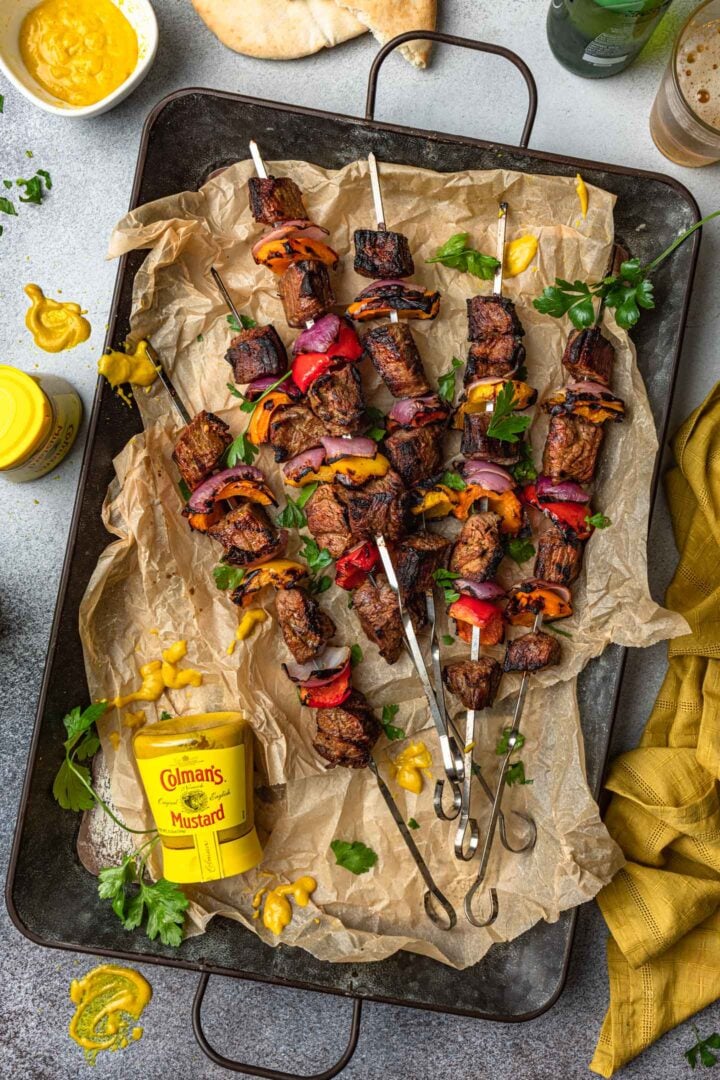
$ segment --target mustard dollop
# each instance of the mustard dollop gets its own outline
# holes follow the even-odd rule
[[[89,321],[84,318],[80,305],[72,302],[62,302],[46,297],[38,285],[30,283],[24,287],[24,291],[31,301],[31,307],[26,311],[25,322],[37,346],[48,352],[59,352],[74,347],[88,339],[92,330]]]
[[[77,1008],[69,1024],[69,1036],[82,1047],[89,1063],[94,1064],[99,1053],[103,1051],[115,1051],[126,1048],[130,1041],[136,1041],[143,1035],[143,1029],[135,1025],[153,995],[150,985],[138,971],[114,965],[102,965],[90,971],[80,980],[73,980],[70,987],[70,998]]]

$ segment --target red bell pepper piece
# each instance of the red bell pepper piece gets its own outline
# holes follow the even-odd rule
[[[330,681],[321,686],[311,687],[298,686],[298,692],[301,704],[311,708],[331,708],[336,707],[343,703],[352,693],[351,676],[351,664],[349,660],[344,669]]]
[[[469,641],[471,636],[471,629],[474,625],[480,629],[480,643],[484,645],[492,645],[500,643],[504,636],[504,618],[502,610],[494,603],[469,596],[461,595],[459,599],[453,602],[448,609],[448,615],[456,620],[458,627],[458,634],[462,640]]]
[[[362,584],[368,573],[379,563],[379,553],[375,544],[370,541],[363,541],[352,548],[337,560],[335,583],[340,587],[346,590],[354,590]]]
[[[332,344],[328,350],[328,354],[334,357],[347,359],[349,362],[360,358],[363,352],[363,347],[354,328],[343,320],[336,341]]]
[[[589,504],[572,502],[539,502],[537,495],[536,485],[530,484],[521,489],[521,496],[524,502],[546,514],[563,531],[570,531],[576,535],[577,539],[584,541],[590,537],[594,528],[585,519],[593,514]]]
[[[295,357],[292,363],[292,378],[303,394],[307,392],[310,385],[319,377],[335,366],[336,359],[326,353],[314,353],[302,353]]]

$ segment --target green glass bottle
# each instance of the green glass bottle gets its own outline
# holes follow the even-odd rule
[[[673,0],[551,0],[547,21],[547,35],[552,52],[561,64],[575,74],[589,78],[603,78],[619,73],[630,65],[647,42]]]

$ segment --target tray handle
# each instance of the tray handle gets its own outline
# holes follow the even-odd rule
[[[369,73],[365,116],[366,120],[374,120],[378,77],[380,69],[387,56],[399,46],[413,40],[430,40],[476,51],[502,56],[516,67],[524,78],[528,92],[528,107],[524,125],[519,144],[520,148],[527,148],[534,123],[537,109],[537,87],[531,71],[524,61],[514,52],[505,47],[435,31],[407,31],[393,38],[377,53]]]
[[[348,1043],[342,1055],[337,1062],[324,1071],[310,1074],[299,1074],[267,1068],[259,1065],[242,1063],[226,1057],[221,1054],[210,1045],[203,1030],[201,1010],[210,977],[209,973],[202,973],[200,978],[192,1006],[192,1022],[195,1038],[201,1049],[210,1060],[221,1068],[235,1072],[271,1080],[331,1080],[343,1070],[354,1054],[358,1041],[360,1030],[362,1003],[361,998],[353,998],[353,1010]]]

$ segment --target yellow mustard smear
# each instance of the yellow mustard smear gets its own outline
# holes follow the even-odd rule
[[[427,774],[432,765],[432,758],[429,750],[423,741],[409,743],[394,759],[391,766],[394,777],[400,787],[414,794],[420,794],[423,788],[423,772]]]
[[[87,1061],[94,1065],[99,1052],[123,1050],[132,1041],[138,1041],[144,1030],[136,1025],[152,996],[151,986],[140,973],[132,969],[108,964],[92,969],[82,979],[71,981],[69,995],[76,1008],[69,1026],[70,1037],[83,1048]]]
[[[237,641],[241,641],[245,640],[251,636],[256,626],[262,624],[267,618],[267,614],[263,609],[257,608],[246,610],[236,630],[234,639],[229,644],[226,651],[227,655],[233,655]]]
[[[252,905],[255,910],[253,918],[259,918],[261,905],[263,925],[274,935],[279,936],[292,920],[292,908],[288,897],[292,897],[299,907],[307,907],[312,893],[317,889],[317,881],[309,875],[303,875],[291,883],[279,885],[272,889],[265,885],[253,897]]]
[[[21,57],[27,69],[40,86],[60,100],[76,107],[91,105],[105,98],[120,86],[134,72],[138,59],[138,37],[128,19],[111,0],[43,0],[24,17],[20,30],[19,41]]]
[[[515,277],[526,270],[535,257],[538,249],[538,237],[528,234],[517,238],[506,244],[504,258],[504,277]]]
[[[25,315],[26,326],[32,335],[36,345],[45,351],[54,353],[75,347],[89,338],[91,331],[91,324],[84,317],[82,309],[78,303],[57,301],[44,295],[43,290],[37,284],[29,283],[23,288],[32,303]]]
[[[587,187],[581,175],[578,173],[576,176],[576,183],[575,188],[580,204],[581,211],[583,218],[587,217],[589,201],[589,195]]]
[[[177,665],[187,652],[187,641],[183,639],[176,642],[162,653],[162,660],[153,660],[141,666],[139,670],[142,682],[138,690],[129,693],[110,700],[109,704],[114,707],[123,708],[134,702],[156,702],[166,689],[180,689],[189,686],[197,687],[203,684],[203,675],[195,669],[178,669]]]
[[[122,351],[112,350],[103,354],[98,362],[98,372],[106,378],[114,389],[118,389],[122,384],[130,384],[148,387],[157,379],[158,370],[148,354],[148,344],[146,340],[140,340],[132,351]]]

